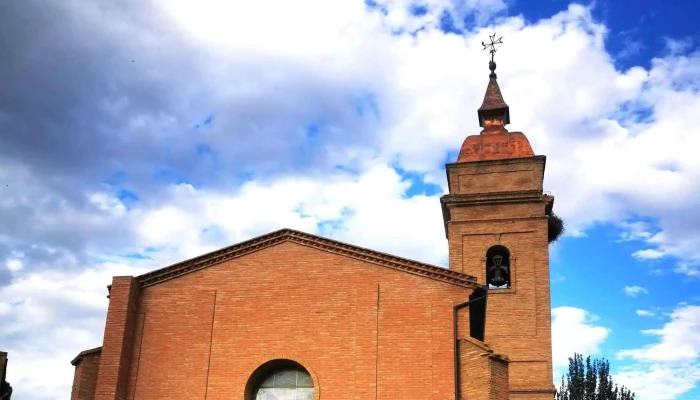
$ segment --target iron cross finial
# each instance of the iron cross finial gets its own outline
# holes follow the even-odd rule
[[[483,50],[489,49],[489,52],[491,56],[491,58],[490,62],[493,63],[494,61],[494,57],[497,50],[496,49],[496,45],[498,44],[502,44],[502,36],[497,39],[496,38],[496,33],[492,34],[494,35],[489,35],[489,37],[490,43],[486,43],[482,41]]]

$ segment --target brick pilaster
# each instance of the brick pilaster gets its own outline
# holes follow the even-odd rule
[[[81,352],[71,363],[75,368],[73,386],[71,393],[71,400],[90,400],[94,399],[100,360],[101,348],[96,348]]]
[[[139,286],[135,278],[130,276],[113,277],[110,294],[110,301],[107,316],[99,369],[95,394],[95,400],[125,400],[127,396],[127,390],[129,370],[129,360],[138,310]]]
[[[486,344],[473,338],[468,337],[460,340],[460,352],[459,357],[460,363],[461,395],[460,400],[506,400],[510,399],[509,388],[509,370],[507,357],[497,354]]]

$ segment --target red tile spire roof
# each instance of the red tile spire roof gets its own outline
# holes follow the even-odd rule
[[[503,159],[533,157],[534,153],[526,136],[520,132],[510,132],[504,127],[510,123],[509,107],[505,102],[498,83],[495,71],[496,65],[495,61],[490,61],[489,66],[490,71],[489,80],[483,102],[478,110],[479,124],[483,129],[479,135],[468,136],[461,147],[457,162],[468,162]]]

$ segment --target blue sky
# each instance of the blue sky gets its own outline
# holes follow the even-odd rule
[[[696,5],[688,1],[680,1],[665,3],[648,0],[639,1],[624,0],[620,1],[604,1],[592,2],[593,6],[592,12],[596,19],[602,22],[611,31],[604,46],[615,57],[618,68],[627,68],[638,65],[648,67],[652,58],[666,51],[666,38],[682,39],[687,38],[697,38],[699,31],[697,26],[691,22],[691,16]],[[537,0],[523,4],[516,3],[511,9],[513,12],[520,13],[530,21],[535,21],[553,14],[560,10],[567,3],[560,1],[544,1]]]
[[[113,275],[134,275],[281,228],[293,228],[446,267],[447,250],[438,198],[446,191],[444,163],[453,162],[465,137],[479,132],[476,114],[486,88],[488,56],[480,45],[493,31],[505,37],[496,57],[499,82],[512,116],[509,130],[525,132],[537,154],[548,155],[545,188],[556,197],[555,210],[567,222],[567,235],[551,248],[554,360],[558,376],[573,351],[610,359],[617,381],[631,387],[641,399],[700,399],[700,166],[696,154],[700,139],[696,115],[700,115],[700,29],[691,20],[694,4],[616,1],[577,4],[562,1],[444,0],[323,0],[232,2],[178,0],[122,1],[102,8],[87,0],[52,3],[30,0],[11,2],[0,19],[1,51],[11,59],[0,80],[0,153],[0,317],[9,322],[0,327],[0,342],[11,357],[9,376],[19,399],[65,399],[73,379],[69,362],[79,351],[100,345],[106,307],[105,288]]]

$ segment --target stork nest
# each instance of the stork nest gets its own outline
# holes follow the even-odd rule
[[[552,212],[548,218],[548,243],[552,243],[557,241],[561,237],[565,231],[564,221],[558,216]]]

